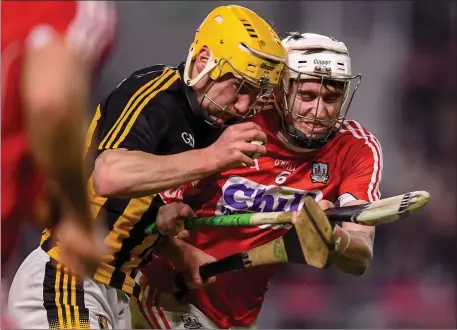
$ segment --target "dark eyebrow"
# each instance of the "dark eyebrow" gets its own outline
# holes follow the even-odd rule
[[[328,90],[328,88],[325,92],[325,94],[329,94],[331,95],[335,94],[339,95],[343,94],[343,91],[339,90]]]
[[[308,89],[302,90],[298,89],[296,92],[300,94],[317,94],[319,93],[312,90],[306,90]]]
[[[324,83],[323,87],[328,91],[333,92],[335,92],[342,93],[344,89],[345,84],[343,83],[345,82],[326,82],[328,83]],[[331,88],[333,89],[330,89]]]

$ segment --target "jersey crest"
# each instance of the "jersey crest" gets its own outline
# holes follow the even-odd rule
[[[320,183],[327,184],[327,183],[329,179],[329,175],[328,164],[326,163],[319,163],[313,162],[312,165],[312,171],[310,175],[310,178],[313,183]]]

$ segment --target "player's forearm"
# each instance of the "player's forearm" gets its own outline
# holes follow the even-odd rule
[[[68,211],[74,216],[80,219],[90,219],[90,212],[87,198],[87,194],[83,170],[83,153],[80,151],[84,149],[83,134],[77,132],[82,127],[74,127],[75,121],[69,118],[67,123],[60,121],[58,125],[39,125],[31,130],[31,135],[36,137],[36,141],[42,141],[33,147],[35,154],[41,155],[41,162],[42,167],[49,177],[56,194],[64,205],[64,210]]]
[[[146,196],[164,191],[181,185],[187,183],[204,178],[216,172],[215,167],[211,165],[208,159],[205,155],[205,150],[193,150],[178,154],[163,156],[159,156],[139,151],[130,151],[123,149],[105,150],[97,159],[94,172],[94,188],[97,194],[106,197],[121,197],[126,198]]]
[[[38,49],[32,49],[27,53],[24,63],[22,93],[31,148],[35,159],[43,171],[50,180],[58,195],[74,215],[80,218],[89,219],[89,211],[85,186],[83,176],[83,159],[85,114],[88,108],[90,75],[89,70],[68,49],[63,40],[57,41]]]
[[[346,273],[354,275],[362,275],[368,267],[373,257],[373,250],[372,245],[373,239],[372,234],[362,231],[354,231],[346,230],[336,225],[334,236],[338,243],[337,247],[337,251],[334,255],[333,263],[337,265],[339,269]]]

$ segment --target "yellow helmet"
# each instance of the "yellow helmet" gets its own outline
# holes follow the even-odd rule
[[[277,86],[280,81],[286,54],[285,50],[279,37],[272,27],[254,12],[246,8],[235,5],[217,7],[209,14],[197,30],[194,41],[191,45],[187,59],[184,74],[184,79],[187,85],[191,86],[197,83],[205,74],[209,74],[212,79],[216,79],[229,72],[239,79],[244,79],[251,84],[259,88],[272,88]],[[204,69],[197,77],[190,79],[191,62],[205,45],[210,51],[211,55]]]

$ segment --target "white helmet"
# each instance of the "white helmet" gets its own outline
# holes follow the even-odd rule
[[[302,34],[296,33],[292,33],[282,41],[287,53],[287,66],[284,71],[283,76],[284,83],[288,87],[290,79],[297,79],[301,72],[300,79],[311,79],[321,75],[336,80],[343,80],[351,78],[351,61],[348,50],[344,43],[338,41],[333,38],[322,35],[311,33],[306,33]]]
[[[332,37],[311,33],[305,33],[291,32],[282,42],[287,54],[286,64],[283,73],[283,86],[285,95],[283,102],[284,111],[299,117],[303,117],[298,114],[294,114],[287,103],[287,96],[289,93],[290,80],[320,79],[322,83],[329,80],[344,82],[344,100],[340,110],[339,115],[334,121],[333,126],[326,135],[325,138],[316,139],[312,139],[306,136],[296,129],[285,123],[284,113],[282,113],[283,122],[286,132],[290,135],[301,145],[305,145],[310,148],[320,146],[328,142],[335,134],[335,125],[343,120],[346,116],[350,104],[361,79],[360,73],[352,77],[351,65],[351,61],[348,50],[344,43],[338,41]],[[347,101],[350,88],[350,82],[358,77],[358,82],[354,89],[348,103]],[[345,111],[341,111],[347,104]],[[312,118],[306,119],[317,120]]]

